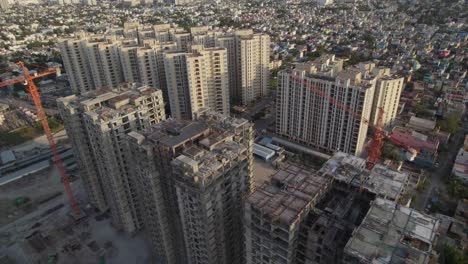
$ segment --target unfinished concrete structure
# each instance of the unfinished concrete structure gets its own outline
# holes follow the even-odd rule
[[[270,181],[259,187],[245,199],[245,231],[247,263],[280,263],[284,264],[293,263],[302,263],[306,264],[317,263],[341,263],[345,246],[351,236],[354,229],[360,225],[370,207],[370,202],[377,197],[384,197],[394,200],[398,200],[406,185],[407,174],[398,172],[382,166],[377,166],[370,171],[365,168],[365,160],[342,152],[337,152],[318,172],[298,165],[290,165],[281,169],[273,175]]]
[[[246,263],[295,263],[297,257],[297,253],[299,230],[300,225],[308,215],[315,205],[328,190],[331,186],[332,178],[327,178],[316,175],[316,173],[303,168],[292,165],[275,173],[271,178],[271,182],[260,187],[247,197],[245,208],[245,214],[246,258]]]
[[[334,178],[335,181],[348,186],[352,186],[386,199],[393,201],[398,201],[400,197],[405,191],[408,184],[409,176],[408,172],[400,172],[377,163],[370,171],[366,167],[366,160],[343,152],[336,152],[323,166],[320,170],[320,172]]]
[[[435,263],[430,261],[433,257],[433,248],[437,235],[437,230],[439,226],[439,221],[434,217],[423,214],[411,208],[405,207],[384,199],[377,198],[372,204],[370,209],[362,223],[353,233],[352,237],[348,242],[344,251],[345,253],[343,263],[355,264],[360,263],[366,264],[375,263],[389,264],[392,263],[416,263],[420,264]]]
[[[281,71],[278,75],[278,80],[276,130],[277,134],[296,142],[327,153],[332,153],[336,151],[342,151],[355,155],[360,155],[363,150],[368,128],[366,121],[370,119],[375,86],[375,77],[363,75],[358,69],[352,69],[342,70],[342,60],[335,60],[334,56],[327,55],[311,63],[296,64],[294,69],[288,69]]]
[[[58,104],[66,130],[73,145],[73,149],[77,156],[85,188],[92,204],[101,210],[110,209],[113,224],[118,228],[130,233],[139,228],[139,214],[136,207],[135,184],[129,174],[129,156],[124,142],[125,134],[131,131],[140,130],[153,124],[158,123],[165,118],[164,108],[161,91],[144,85],[136,84],[126,84],[115,87],[113,90],[103,89],[87,93],[80,96],[74,95],[58,99]]]
[[[329,263],[340,263],[343,255],[343,250],[354,229],[360,224],[366,213],[369,208],[370,201],[376,197],[372,194],[359,192],[359,189],[353,188],[340,188],[335,181],[333,186],[323,198],[308,215],[300,227],[297,252],[297,263],[303,263],[307,264],[318,263],[328,264]]]
[[[134,165],[134,174],[139,186],[139,193],[142,200],[143,224],[152,243],[152,251],[164,263],[243,263],[243,252],[242,197],[251,191],[252,173],[253,143],[252,124],[243,119],[228,118],[218,113],[210,112],[202,115],[193,121],[188,121],[169,119],[140,133],[135,132],[129,133],[128,139]]]

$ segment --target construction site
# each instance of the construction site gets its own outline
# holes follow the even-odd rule
[[[71,172],[68,165],[75,166],[73,155],[70,151],[68,144],[58,145],[58,150],[67,170],[71,188],[77,201],[83,209],[79,218],[73,215],[68,199],[64,191],[63,185],[58,168],[53,161],[44,136],[16,147],[9,151],[16,160],[1,166],[3,174],[0,173],[0,245],[0,263],[100,263],[142,263],[147,263],[149,256],[146,244],[142,238],[137,236],[129,236],[119,233],[111,226],[108,213],[95,212],[94,209],[86,207],[87,197],[82,186],[82,181],[78,171]],[[55,139],[67,143],[67,138],[65,133],[57,133]]]
[[[400,197],[408,188],[408,174],[378,164],[370,169],[364,159],[337,151],[319,170],[299,164],[284,164],[270,179],[258,187],[246,198],[245,205],[246,251],[247,263],[345,263],[382,263],[392,263],[392,254],[397,256],[401,262],[418,260],[414,263],[428,263],[433,257],[431,244],[435,242],[438,223],[435,219],[399,204]],[[367,248],[366,243],[375,245],[373,251]],[[395,234],[399,234],[402,239],[393,239]],[[372,230],[375,237],[367,237]],[[384,209],[380,209],[381,204],[385,204]],[[409,237],[407,242],[402,236]]]

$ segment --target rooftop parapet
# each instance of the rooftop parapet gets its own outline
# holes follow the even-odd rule
[[[388,200],[377,198],[372,205],[361,225],[354,231],[344,250],[346,254],[358,260],[358,263],[414,263],[423,264],[428,263],[432,253],[432,245],[436,238],[436,233],[440,222],[436,218],[421,213],[411,208],[401,206]]]
[[[398,199],[406,187],[409,176],[408,173],[394,170],[379,164],[375,165],[371,171],[366,168],[366,160],[352,155],[341,152],[336,152],[324,165],[319,172],[340,182],[357,187],[361,187],[366,190],[379,196],[394,201],[398,200]]]
[[[307,169],[298,167],[294,165],[289,166],[276,172],[272,177],[270,182],[261,186],[248,196],[247,201],[251,206],[255,210],[266,216],[274,221],[276,220],[285,225],[289,226],[298,221],[302,215],[308,212],[320,199],[322,195],[326,193],[331,185],[332,180],[328,178]]]

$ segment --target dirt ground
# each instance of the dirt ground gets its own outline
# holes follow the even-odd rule
[[[0,186],[0,213],[0,227],[12,222],[28,213],[32,212],[37,206],[40,200],[44,199],[58,192],[63,192],[64,189],[60,179],[58,171],[55,166],[54,166],[44,170],[24,177],[8,184]],[[21,197],[26,197],[30,199],[29,202],[19,207],[15,206],[15,199],[16,199]]]
[[[270,176],[276,171],[272,165],[267,162],[255,157],[254,160],[253,172],[254,186],[258,186],[262,185],[265,181],[269,180]]]

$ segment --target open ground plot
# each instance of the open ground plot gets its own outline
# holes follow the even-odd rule
[[[24,177],[17,181],[4,185],[0,189],[0,256],[5,255],[15,263],[65,263],[94,264],[102,260],[106,263],[157,263],[150,257],[148,247],[141,234],[130,236],[120,233],[112,227],[108,213],[98,213],[91,209],[86,210],[86,216],[78,220],[74,220],[70,215],[70,207],[57,170],[54,166],[49,169]],[[86,196],[81,185],[81,180],[70,183],[76,198],[82,205],[86,204]],[[21,200],[19,207],[16,203],[18,197],[27,197],[27,200]]]

